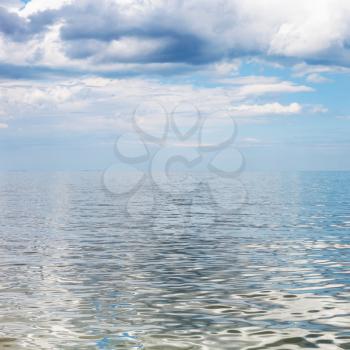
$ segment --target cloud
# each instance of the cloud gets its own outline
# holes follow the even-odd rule
[[[237,118],[242,117],[246,118],[258,116],[283,116],[301,113],[303,107],[298,103],[284,104],[274,101],[264,104],[251,102],[254,98],[259,98],[264,94],[261,90],[255,95],[251,92],[248,97],[240,96],[240,100],[236,100],[237,86],[232,86],[219,88],[207,86],[201,87],[186,83],[163,83],[155,80],[140,78],[111,79],[97,78],[71,79],[57,80],[54,85],[48,81],[19,81],[10,80],[0,83],[0,104],[3,110],[3,114],[14,121],[21,120],[21,122],[33,120],[37,121],[28,129],[35,127],[38,131],[38,123],[43,125],[46,130],[57,129],[71,131],[85,131],[102,130],[109,132],[115,132],[125,128],[125,123],[129,121],[135,108],[141,104],[153,101],[163,106],[170,114],[178,104],[188,101],[199,109],[204,117],[209,116],[219,121],[228,113]],[[152,114],[146,123],[157,123],[157,117]]]
[[[245,104],[240,105],[231,107],[230,111],[233,112],[233,115],[238,117],[241,116],[248,116],[271,115],[282,115],[299,114],[302,110],[302,106],[298,103],[292,103],[288,105],[283,105],[277,102],[272,103],[262,104],[255,104],[251,105]]]
[[[331,80],[319,74],[315,73],[314,73],[307,76],[306,80],[311,83],[321,83],[330,82]]]
[[[0,129],[4,129],[8,128],[8,124],[4,123],[0,123]]]
[[[262,141],[256,138],[250,137],[246,137],[241,140],[243,142],[256,144],[261,142]]]
[[[22,6],[22,8],[19,13],[23,16],[27,17],[37,13],[42,12],[53,10],[57,10],[61,8],[66,5],[68,5],[73,1],[71,0],[57,0],[53,1],[41,0],[27,0],[23,2],[26,2],[25,7]]]
[[[1,7],[12,11],[16,11],[21,9],[24,5],[22,1],[20,0],[2,0],[0,5]]]
[[[341,120],[349,120],[350,122],[350,114],[349,116],[345,115],[347,116],[337,116],[336,119]]]
[[[325,107],[321,105],[310,105],[312,106],[307,106],[308,111],[310,111],[312,113],[318,114],[322,113],[326,113],[328,112],[328,108]]]
[[[254,83],[242,86],[238,90],[237,95],[246,97],[252,95],[254,96],[267,94],[267,93],[271,94],[290,93],[307,92],[311,92],[314,90],[307,86],[302,85],[298,85],[292,82],[282,81],[283,82],[259,83]]]
[[[141,74],[153,64],[173,64],[176,70],[182,65],[194,67],[211,64],[217,65],[219,73],[231,68],[219,65],[237,58],[254,57],[268,61],[286,64],[305,61],[308,65],[339,66],[350,67],[350,27],[348,20],[350,13],[350,3],[345,0],[321,0],[316,3],[299,0],[267,0],[263,1],[257,0],[223,0],[219,2],[190,0],[186,1],[176,0],[171,2],[164,0],[139,1],[135,0],[58,0],[54,1],[32,0],[23,8],[18,5],[10,7],[8,0],[0,11],[0,30],[4,48],[8,52],[0,57],[2,64],[11,64],[13,54],[20,65],[51,66],[53,57],[60,57],[59,64],[60,68],[81,69],[98,72],[108,69],[112,71],[115,65],[127,63],[143,65],[134,73]],[[309,80],[314,82],[322,80],[319,76],[309,76]],[[23,42],[12,51],[12,42]],[[29,44],[32,50],[27,50]]]
[[[15,39],[21,37],[26,36],[24,35],[29,34],[29,29],[27,25],[27,21],[16,14],[8,11],[7,9],[0,7],[0,30],[4,35],[9,36]]]
[[[330,66],[322,65],[311,65],[304,63],[300,63],[293,66],[292,70],[293,72],[293,76],[298,77],[306,77],[307,82],[316,83],[323,83],[332,81],[326,76],[332,73],[341,74],[350,73],[350,68],[331,65]]]
[[[232,75],[238,74],[238,73],[240,66],[240,61],[238,60],[234,60],[230,61],[225,61],[214,64],[214,68],[213,66],[216,75],[225,77],[229,77]]]
[[[15,41],[21,41],[32,38],[37,34],[46,30],[48,26],[54,22],[56,18],[56,13],[52,11],[48,11],[38,12],[27,18],[20,16],[17,12],[10,11],[3,7],[0,7],[0,32],[8,38]]]

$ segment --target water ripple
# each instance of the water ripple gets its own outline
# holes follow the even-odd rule
[[[316,348],[325,350],[350,349],[350,280],[349,195],[350,173],[246,174],[243,180],[250,197],[235,214],[220,217],[201,203],[211,201],[202,193],[198,193],[198,202],[191,216],[183,210],[190,206],[178,196],[171,204],[161,197],[157,198],[159,206],[151,213],[152,221],[126,221],[123,199],[111,196],[102,189],[98,173],[52,174],[2,173],[0,181],[0,349],[235,349],[239,350]],[[151,190],[147,187],[136,200],[139,209]]]

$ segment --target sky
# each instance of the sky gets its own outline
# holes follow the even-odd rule
[[[350,2],[346,0],[243,0],[194,1],[174,0],[0,0],[0,170],[83,170],[106,169],[110,164],[133,163],[141,146],[151,149],[164,146],[164,138],[174,154],[189,155],[216,143],[218,152],[224,149],[239,151],[247,170],[280,171],[323,170],[350,170],[350,21]],[[222,164],[228,163],[228,158],[223,157]]]

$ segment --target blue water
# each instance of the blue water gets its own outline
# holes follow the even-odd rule
[[[185,182],[172,193],[162,194],[147,182],[133,197],[116,195],[107,191],[98,172],[66,173],[12,173],[0,173],[0,349],[245,349],[350,349],[350,172],[278,174],[243,174],[240,185],[217,181],[208,175],[198,175],[194,180],[198,185],[195,189]],[[213,196],[219,199],[219,205],[213,206]],[[209,182],[211,186],[211,195],[205,189]]]

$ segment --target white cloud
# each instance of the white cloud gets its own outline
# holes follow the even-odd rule
[[[23,5],[22,1],[18,0],[1,0],[0,5],[2,7],[12,11],[17,11],[23,7]]]
[[[233,60],[231,61],[225,61],[214,64],[214,69],[215,73],[219,76],[224,76],[226,77],[237,74],[239,70],[240,66],[240,61],[238,60]]]
[[[326,106],[318,105],[313,105],[311,106],[307,106],[309,111],[311,111],[311,113],[319,114],[322,113],[326,113],[328,112],[328,108],[324,107]]]
[[[347,115],[345,116],[337,116],[336,119],[341,120],[350,120],[350,114],[349,116]]]
[[[330,82],[331,80],[319,74],[315,73],[308,75],[306,79],[308,82],[315,83],[321,83]]]
[[[238,76],[233,78],[229,78],[218,80],[222,83],[236,85],[248,85],[267,84],[273,84],[281,82],[279,81],[281,80],[277,77],[271,76],[257,76],[252,75],[248,76]]]
[[[253,96],[257,96],[267,94],[293,93],[306,92],[310,92],[314,90],[307,86],[302,85],[298,85],[292,82],[282,81],[283,82],[261,83],[254,83],[245,85],[240,87],[237,92],[237,95],[242,97]]]
[[[262,141],[259,139],[252,137],[246,137],[244,138],[239,141],[241,143],[239,144],[248,145],[256,145],[261,143]]]
[[[56,0],[52,1],[44,0],[31,0],[23,7],[19,13],[23,16],[27,17],[27,16],[40,12],[47,10],[51,10],[58,9],[73,2],[75,0]]]
[[[58,80],[53,84],[47,81],[37,82],[30,81],[21,83],[10,81],[0,83],[0,102],[5,114],[15,119],[24,119],[28,120],[41,118],[42,122],[49,128],[57,127],[64,129],[77,131],[96,130],[111,130],[125,127],[125,122],[130,119],[135,108],[141,103],[152,101],[159,103],[170,113],[176,106],[184,101],[188,101],[197,107],[204,116],[214,113],[215,118],[220,118],[228,111],[236,117],[244,117],[264,115],[288,115],[300,113],[303,107],[297,103],[284,105],[274,101],[263,104],[251,103],[254,98],[270,92],[271,88],[264,90],[260,89],[250,90],[245,96],[241,93],[238,100],[235,96],[246,86],[244,84],[221,87],[201,87],[188,84],[166,84],[155,80],[134,78],[122,79],[112,79],[95,77],[75,80]],[[155,126],[158,122],[156,116],[151,116],[146,122]],[[278,80],[274,80],[278,86]]]
[[[270,115],[278,115],[299,114],[302,110],[302,106],[298,103],[292,103],[288,105],[283,105],[277,102],[272,103],[262,104],[255,104],[251,105],[245,104],[234,106],[230,109],[234,114],[234,116],[249,116]]]
[[[166,43],[161,40],[147,39],[142,40],[130,37],[126,37],[119,40],[115,40],[109,43],[105,49],[102,56],[96,55],[95,61],[105,61],[109,62],[113,61],[126,62],[131,62],[134,60],[139,60],[143,57],[147,59],[147,56],[152,53],[156,50],[160,50]]]
[[[350,74],[350,69],[345,67],[336,66],[336,65],[331,66],[321,65],[309,65],[305,63],[298,63],[293,68],[293,76],[298,77],[306,77],[307,82],[316,83],[322,83],[332,81],[326,76],[332,73],[336,73],[340,74],[345,73]]]
[[[4,123],[0,123],[0,129],[4,129],[8,128],[8,124]]]
[[[310,57],[322,53],[336,45],[341,41],[342,35],[340,26],[341,22],[332,19],[332,16],[338,16],[337,9],[327,0],[318,0],[316,7],[313,2],[303,1],[303,4],[296,0],[295,5],[298,10],[298,15],[294,17],[294,13],[282,23],[272,37],[270,43],[269,52],[272,54],[296,57]]]

